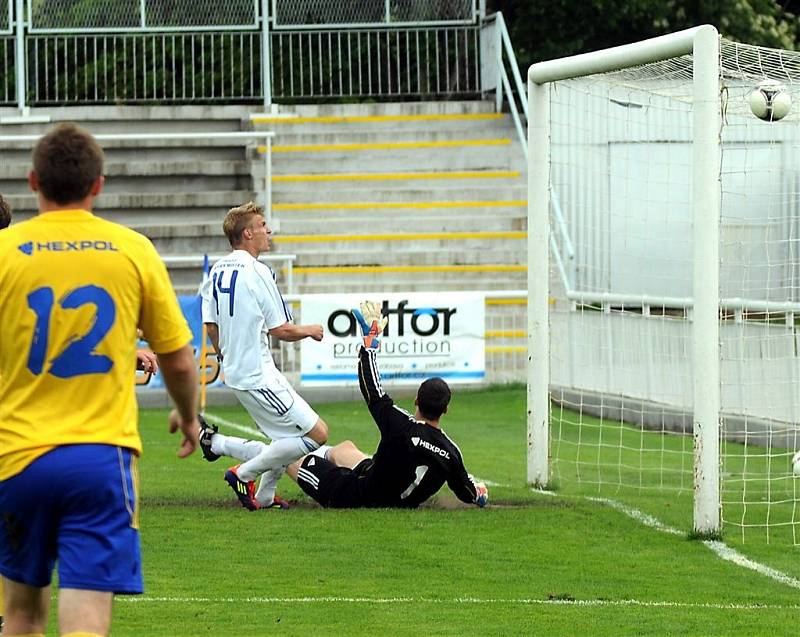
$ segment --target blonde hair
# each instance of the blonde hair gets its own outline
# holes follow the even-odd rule
[[[237,207],[230,209],[223,220],[223,231],[229,241],[231,247],[235,247],[241,243],[243,231],[248,227],[253,216],[264,216],[263,208],[255,203],[251,201]]]

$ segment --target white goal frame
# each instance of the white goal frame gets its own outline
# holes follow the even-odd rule
[[[693,53],[693,177],[692,208],[694,235],[692,325],[693,361],[694,530],[702,535],[720,532],[720,436],[719,231],[721,210],[720,79],[719,34],[712,25],[705,25],[632,44],[531,65],[528,74],[529,123],[528,216],[528,409],[527,420],[528,442],[527,483],[544,489],[549,484],[550,360],[549,323],[550,181],[550,82],[618,70]]]

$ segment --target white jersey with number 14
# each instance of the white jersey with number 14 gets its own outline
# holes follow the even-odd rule
[[[277,286],[272,270],[244,250],[235,250],[214,265],[202,287],[202,318],[204,323],[214,323],[218,326],[220,351],[223,357],[222,366],[226,385],[236,389],[252,389],[268,385],[271,379],[280,374],[275,365],[271,354],[268,331],[292,320],[292,315]]]

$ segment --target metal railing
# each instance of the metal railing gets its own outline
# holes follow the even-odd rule
[[[391,0],[362,0],[358,2],[321,2],[317,0],[272,0],[272,16],[274,27],[278,29],[289,28],[293,29],[344,28],[348,29],[381,25],[405,26],[440,25],[444,23],[455,24],[468,24],[474,23],[480,11],[485,11],[484,2],[479,3],[475,0],[440,0],[436,2],[426,0],[399,2]]]
[[[272,103],[273,98],[284,100],[360,98],[476,97],[482,93],[480,23],[485,13],[484,0],[445,0],[404,3],[386,0],[371,0],[379,10],[367,20],[356,20],[363,3],[331,3],[324,0],[272,0],[273,15],[265,15],[269,0],[238,0],[222,3],[205,0],[118,0],[114,3],[18,0],[8,0],[8,10],[0,13],[0,104],[15,105],[23,112],[31,106],[64,104],[207,103]]]
[[[274,99],[366,97],[397,98],[404,96],[477,96],[480,92],[479,27],[471,25],[458,27],[391,29],[304,31],[279,31],[271,34],[272,64],[272,91]]]
[[[7,0],[7,11],[4,12],[0,9],[0,34],[9,34],[13,33],[13,0]],[[1,2],[0,6],[2,6]]]
[[[73,33],[77,32],[128,33],[135,31],[186,31],[209,30],[222,31],[230,29],[259,28],[259,0],[180,0],[116,0],[112,2],[70,2],[63,0],[50,0],[39,2],[28,0],[27,5],[27,21],[31,33]]]
[[[272,207],[272,139],[276,134],[271,131],[235,131],[233,132],[170,133],[99,134],[93,136],[97,141],[130,141],[210,140],[214,139],[240,141],[245,145],[257,144],[258,140],[262,140],[265,146],[263,154],[264,172],[263,188],[256,190],[262,193],[259,203],[263,205],[267,223],[273,226]],[[0,144],[7,144],[36,142],[42,135],[12,135],[4,136],[0,135]]]
[[[28,63],[27,98],[30,105],[112,103],[258,102],[262,100],[261,36],[258,32],[234,31],[221,33],[143,33],[76,35],[31,35],[26,38],[26,56]],[[0,39],[0,61],[3,52]]]

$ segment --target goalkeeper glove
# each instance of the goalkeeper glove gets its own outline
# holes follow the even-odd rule
[[[481,508],[485,507],[488,502],[488,489],[484,483],[475,481],[474,477],[470,474],[468,474],[468,478],[475,488],[476,492],[474,503]]]
[[[375,349],[379,346],[379,338],[388,322],[388,317],[382,316],[380,306],[376,303],[369,301],[365,301],[360,304],[360,309],[353,309],[352,312],[361,327],[363,337],[364,347],[368,348]]]
[[[476,483],[475,486],[477,494],[476,496],[475,503],[478,506],[482,508],[486,506],[488,502],[488,490],[484,483]]]

